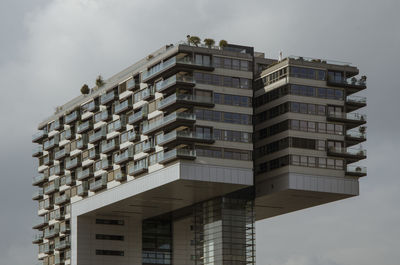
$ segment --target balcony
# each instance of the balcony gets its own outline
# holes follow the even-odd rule
[[[103,174],[100,179],[94,181],[90,183],[90,191],[94,192],[98,191],[107,187],[107,174]]]
[[[366,123],[366,118],[367,118],[365,114],[354,113],[334,112],[329,112],[327,116],[327,120],[329,121],[333,121],[345,123],[347,129],[351,129],[358,126],[362,125]]]
[[[125,173],[120,169],[115,171],[114,172],[114,179],[117,181],[122,182],[120,181],[125,181],[127,177]]]
[[[32,149],[32,157],[38,157],[43,155],[43,147],[40,145],[36,146]]]
[[[345,176],[363,177],[367,175],[367,169],[366,167],[358,166],[348,165],[346,169]]]
[[[214,105],[212,97],[200,96],[185,94],[177,94],[175,93],[170,96],[166,98],[165,98],[158,103],[158,109],[165,111],[169,111],[168,112],[176,110],[180,108],[186,108],[195,106],[208,107],[213,107]]]
[[[193,78],[194,77],[182,75],[175,75],[171,77],[162,81],[156,83],[156,91],[162,93],[168,93],[174,90],[178,87],[194,87],[196,83],[195,82]]]
[[[38,188],[40,189],[35,190],[32,197],[33,200],[39,200],[43,198],[44,193],[42,188]]]
[[[44,202],[44,209],[46,210],[50,210],[54,208],[54,206],[52,200],[48,199],[47,198]]]
[[[108,141],[103,141],[103,143],[101,145],[101,153],[103,153],[105,154],[119,148],[119,145],[118,138],[114,138]]]
[[[366,80],[362,78],[358,79],[357,78],[353,78],[349,80],[344,78],[342,79],[328,78],[327,83],[329,86],[340,87],[344,87],[348,89],[346,90],[347,94],[350,94],[355,93],[362,90],[366,88]]]
[[[69,174],[65,176],[65,185],[70,186],[74,186],[76,182],[74,176],[70,174]]]
[[[32,185],[37,186],[45,182],[46,180],[47,182],[48,177],[43,174],[33,177]]]
[[[77,139],[76,146],[79,151],[80,150],[86,149],[88,144],[88,139],[87,135],[82,135],[82,136],[78,141]]]
[[[104,126],[99,130],[89,136],[89,143],[93,144],[106,138],[107,132],[106,127]]]
[[[61,221],[59,220],[64,220],[66,213],[64,209],[62,208],[58,208],[55,212],[55,220]],[[58,229],[57,229],[58,231],[60,230]]]
[[[361,149],[349,148],[331,147],[330,149],[329,147],[327,152],[328,156],[332,156],[337,157],[344,158],[349,162],[347,163],[352,163],[366,158],[367,153],[366,150]]]
[[[44,194],[48,195],[53,193],[57,191],[58,191],[59,187],[59,179],[56,179],[48,185],[44,187]]]
[[[70,248],[70,243],[69,239],[61,241],[55,243],[55,249],[59,251],[67,248]]]
[[[139,101],[146,100],[150,100],[154,98],[155,94],[155,90],[153,86],[149,86],[149,87],[143,89],[137,92],[133,95],[134,103],[138,103]]]
[[[130,160],[133,160],[134,154],[134,149],[130,147],[131,148],[126,149],[120,153],[116,155],[115,154],[114,161],[117,164],[121,164],[126,162]]]
[[[73,129],[73,127],[71,127],[65,131],[65,138],[66,140],[70,140],[74,138],[75,138],[75,133]]]
[[[143,125],[143,131],[142,129],[143,134],[147,134],[154,133],[161,130],[170,130],[179,126],[187,126],[191,125],[195,123],[196,117],[194,113],[181,112],[179,113],[175,112],[158,120],[152,123],[148,123]]]
[[[95,123],[102,122],[106,122],[112,119],[112,115],[110,110],[106,109],[99,113],[96,113],[94,119]]]
[[[81,160],[79,156],[75,156],[77,157],[70,159],[72,158],[67,158],[65,168],[68,170],[70,170],[77,167],[81,165]]]
[[[46,243],[43,248],[43,252],[46,254],[51,255],[49,254],[53,254],[54,249],[54,245],[49,245],[49,243]]]
[[[144,119],[147,118],[148,110],[147,105],[144,105],[140,110],[129,116],[128,121],[128,123],[134,125],[138,123]]]
[[[142,142],[142,151],[146,153],[153,152],[155,149],[154,142],[151,140],[147,140]]]
[[[37,232],[37,233],[33,235],[32,243],[34,244],[38,244],[43,242],[44,235],[43,231],[41,231]]]
[[[120,114],[125,112],[131,109],[132,108],[132,104],[129,100],[125,100],[121,102],[116,102],[116,104],[114,106],[114,113],[116,114]]]
[[[112,90],[105,94],[101,95],[100,99],[100,103],[103,105],[105,105],[109,103],[114,101],[114,100],[118,98],[118,96],[116,92],[117,91]]]
[[[65,123],[68,124],[72,123],[73,122],[78,120],[79,113],[78,110],[76,110],[70,113],[65,116]]]
[[[77,129],[77,133],[81,134],[87,131],[92,129],[93,127],[93,122],[92,120],[88,120],[84,122],[82,122],[82,123],[78,125]]]
[[[366,98],[367,97],[353,96],[348,96],[346,99],[346,110],[347,112],[351,112],[364,107],[367,105]]]
[[[57,237],[59,233],[59,229],[57,228],[51,229],[51,230],[48,228],[45,229],[44,237],[45,239],[49,239],[55,237],[56,235]]]
[[[346,132],[346,147],[358,144],[362,142],[366,141],[366,134],[365,132],[361,132],[357,130],[350,130]]]
[[[44,156],[43,157],[43,165],[49,166],[53,164],[54,162],[52,158],[51,158],[49,154]]]
[[[58,146],[58,137],[54,137],[44,142],[43,149],[46,150],[46,151],[51,149],[57,146]]]
[[[70,198],[69,194],[66,193],[57,197],[55,197],[55,204],[58,205],[62,205],[66,203],[69,203],[70,202]]]
[[[131,175],[138,175],[144,173],[148,171],[148,162],[147,157],[145,158],[135,162],[134,164],[130,164],[128,167],[128,174]]]
[[[200,70],[213,71],[214,67],[210,64],[202,63],[197,63],[195,60],[188,56],[179,58],[177,56],[169,59],[157,65],[152,67],[148,70],[144,71],[142,74],[142,82],[148,82],[160,76],[166,76],[182,70],[187,70],[196,69]]]
[[[36,229],[40,229],[48,225],[49,220],[48,215],[46,215],[31,228]]]
[[[60,159],[65,157],[69,155],[69,151],[68,151],[64,148],[60,150],[56,152],[55,151],[54,158],[56,160],[60,160]]]
[[[41,130],[39,131],[32,136],[32,142],[35,143],[41,143],[42,140],[47,137],[48,133],[43,130]]]
[[[88,182],[82,182],[82,184],[77,187],[77,195],[83,197],[83,196],[87,196],[88,192]]]
[[[65,261],[63,257],[59,255],[61,254],[59,253],[57,254],[55,254],[54,259],[54,265],[64,265]]]
[[[77,179],[80,180],[84,180],[88,178],[93,177],[93,167],[89,167],[85,169],[83,169],[81,168],[77,170]]]
[[[48,131],[50,132],[62,129],[62,125],[63,125],[60,119],[56,119],[56,120],[49,124],[49,128]]]
[[[164,151],[163,158],[160,162],[161,164],[165,164],[173,161],[179,159],[193,160],[196,159],[196,153],[194,149],[178,148],[180,149],[173,149],[169,151],[165,152]]]
[[[64,222],[60,224],[60,233],[65,234],[71,233],[70,232],[70,224],[65,222]]]

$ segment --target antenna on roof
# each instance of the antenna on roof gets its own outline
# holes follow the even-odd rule
[[[278,60],[279,62],[282,61],[283,58],[282,51],[280,51],[279,54]]]

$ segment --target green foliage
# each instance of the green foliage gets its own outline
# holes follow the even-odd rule
[[[201,39],[197,36],[192,36],[189,38],[189,42],[196,46],[196,47],[201,43]]]
[[[213,46],[215,43],[214,39],[208,38],[207,38],[203,40],[204,44],[208,46],[210,49],[212,45]]]
[[[89,94],[90,90],[87,84],[84,84],[81,88],[81,90],[80,90],[82,94],[87,95],[85,94]]]
[[[96,86],[99,88],[103,86],[105,84],[101,75],[99,75],[96,80]]]
[[[228,44],[229,43],[225,40],[220,40],[219,45],[222,49],[223,48],[227,46]]]

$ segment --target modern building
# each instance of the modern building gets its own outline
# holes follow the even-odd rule
[[[33,178],[33,185],[38,187],[32,198],[38,201],[39,220],[33,227],[37,232],[33,240],[38,246],[38,259],[42,265],[65,264],[79,265],[100,264],[165,264],[184,265],[229,264],[238,265],[255,263],[255,221],[298,210],[358,195],[359,191],[358,179],[366,174],[366,169],[355,162],[366,158],[366,153],[360,146],[365,140],[365,115],[355,113],[358,109],[366,106],[366,99],[352,95],[366,88],[365,77],[356,80],[359,70],[350,64],[298,57],[290,57],[280,60],[268,59],[251,47],[235,45],[223,47],[194,46],[183,43],[175,45],[167,45],[107,80],[102,87],[94,87],[89,94],[80,96],[57,108],[56,113],[39,124],[39,132],[33,136],[33,142],[38,144],[32,155],[38,158],[38,175]]]

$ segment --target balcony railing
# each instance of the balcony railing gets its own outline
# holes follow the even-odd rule
[[[58,146],[58,138],[54,138],[56,137],[53,138],[48,140],[44,142],[44,147],[43,145],[44,150],[48,150],[56,146],[57,144]]]
[[[47,132],[43,131],[45,130],[41,130],[39,131],[32,136],[32,142],[36,142],[46,137],[47,137]]]
[[[33,181],[32,183],[33,185],[37,185],[45,181],[46,179],[47,181],[47,177],[44,175],[43,174],[33,177]]]
[[[103,174],[100,179],[99,179],[95,181],[90,183],[90,191],[97,191],[99,190],[107,187],[107,174]]]
[[[346,98],[346,102],[350,103],[365,104],[366,104],[366,97],[356,96],[349,96]]]
[[[40,231],[33,235],[32,243],[33,241],[33,243],[37,243],[42,242],[43,238],[44,238],[44,234],[43,231]]]
[[[346,136],[350,138],[356,138],[362,140],[366,139],[366,133],[364,132],[362,133],[356,130],[350,130],[346,132]]]
[[[70,198],[69,194],[66,193],[57,197],[55,197],[55,204],[58,205],[59,205],[69,202]]]
[[[67,186],[71,186],[75,185],[75,181],[74,177],[70,174],[69,174],[65,176],[65,183]]]
[[[161,92],[165,89],[169,87],[173,84],[175,84],[179,82],[186,83],[194,85],[195,83],[193,77],[189,76],[177,75],[173,75],[175,76],[169,77],[169,78],[157,83],[156,86],[156,90],[157,92]]]
[[[77,157],[74,158],[66,161],[66,163],[65,168],[67,169],[71,169],[76,167],[80,165],[80,159]]]
[[[59,229],[57,228],[55,228],[51,230],[47,229],[45,229],[44,238],[46,238],[46,239],[54,237],[59,234]]]
[[[88,182],[82,182],[82,184],[77,187],[77,192],[78,196],[86,196],[88,191]]]
[[[54,182],[53,182],[49,185],[45,187],[44,188],[44,193],[47,195],[53,193],[59,189],[59,179],[55,179]]]
[[[212,97],[202,96],[183,94],[176,94],[176,93],[160,101],[157,108],[161,109],[169,105],[178,101],[182,101],[192,103],[194,103],[213,104],[213,100]]]
[[[367,168],[362,166],[360,166],[348,165],[346,169],[346,173],[347,175],[360,176],[365,176],[367,173]]]
[[[101,112],[96,114],[94,119],[95,121],[95,123],[103,121],[106,121],[110,119],[111,117],[111,113],[110,111],[106,109]]]
[[[195,121],[196,117],[194,113],[180,112],[181,113],[174,112],[169,115],[162,118],[155,122],[146,124],[143,125],[143,130],[142,130],[144,134],[148,133],[154,130],[162,127],[178,119],[190,121]]]
[[[116,103],[114,107],[114,113],[117,114],[118,114],[127,110],[130,109],[131,106],[132,108],[132,104],[128,101],[130,100],[126,100],[119,103]]]
[[[354,77],[355,78],[349,79],[343,79],[345,78],[340,79],[330,78],[328,76],[328,83],[344,85],[349,86],[347,85],[355,86],[359,86],[363,87],[366,86],[366,80],[362,78],[358,79]]]
[[[93,134],[92,133],[89,137],[89,143],[94,143],[101,140],[105,138],[107,133],[106,131],[106,127],[102,127],[101,129]]]
[[[111,151],[119,147],[118,142],[116,138],[113,139],[107,142],[103,142],[101,145],[101,153],[106,153]]]
[[[93,124],[92,120],[88,120],[80,124],[77,128],[77,133],[82,133],[91,129],[93,125]]]
[[[143,72],[142,75],[142,80],[147,79],[163,71],[173,65],[177,63],[176,57],[173,57],[168,60],[161,63],[157,66]]]
[[[349,156],[356,156],[361,158],[367,156],[367,151],[364,149],[351,148],[337,147],[331,147],[328,149],[328,153],[333,154],[341,154]]]
[[[78,119],[78,111],[76,110],[71,113],[66,115],[65,118],[65,123],[68,124]]]
[[[66,156],[69,155],[69,152],[64,148],[56,152],[55,153],[54,158],[57,160]]]
[[[70,232],[70,224],[68,224],[64,222],[60,224],[60,233],[61,233],[65,234]]]
[[[114,179],[117,181],[122,181],[126,180],[126,174],[120,170],[118,170],[114,172]]]
[[[365,114],[353,113],[335,112],[329,112],[328,115],[329,118],[341,119],[350,121],[361,122],[365,122],[367,117]]]
[[[103,105],[108,103],[114,100],[117,96],[116,92],[115,91],[111,91],[105,94],[101,95],[100,102]]]
[[[173,149],[169,151],[165,152],[164,151],[163,158],[160,162],[162,163],[166,163],[171,161],[175,159],[191,159],[191,160],[196,158],[196,152],[194,149],[180,148],[176,148],[178,149]]]
[[[85,179],[93,176],[93,168],[91,167],[87,167],[89,168],[77,170],[77,179],[79,180],[83,180]]]
[[[128,121],[129,124],[134,124],[138,122],[146,117],[147,117],[148,110],[145,106],[141,108],[140,111],[137,112],[129,116]]]
[[[38,188],[40,189],[35,190],[32,197],[33,200],[38,200],[43,198],[44,192],[42,188]]]
[[[57,250],[61,250],[67,248],[71,247],[70,246],[70,241],[68,240],[64,240],[62,241],[56,242],[55,245],[55,249]]]
[[[32,150],[32,155],[33,157],[37,157],[43,154],[43,147],[40,145],[35,146]]]
[[[131,159],[133,159],[134,155],[134,150],[131,148],[129,148],[127,149],[121,153],[115,156],[114,161],[117,164],[119,164],[127,161]]]

